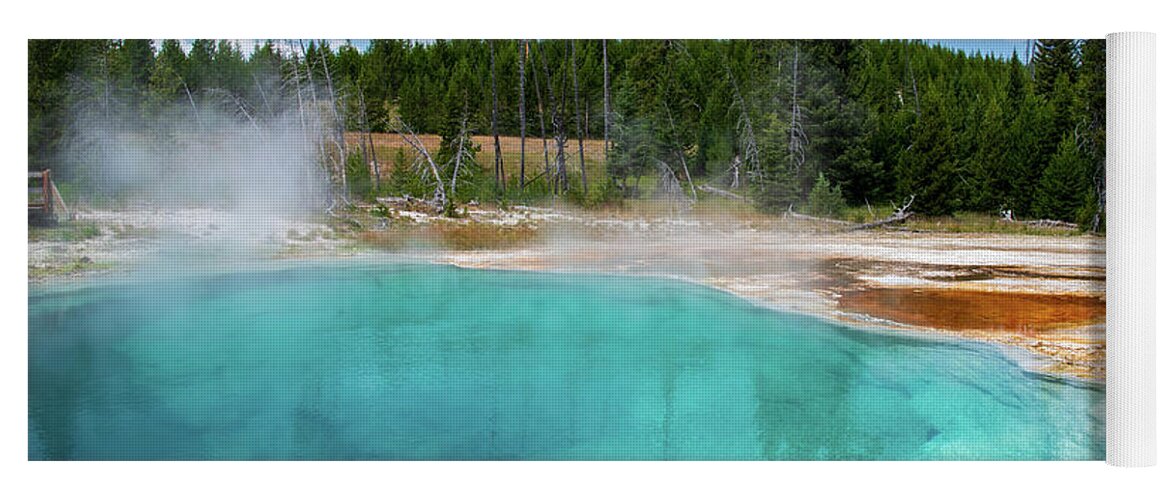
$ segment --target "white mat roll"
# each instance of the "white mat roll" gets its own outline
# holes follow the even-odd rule
[[[1107,337],[1106,458],[1108,464],[1120,466],[1149,466],[1155,464],[1155,307],[1155,140],[1155,35],[1150,33],[1118,33],[1107,36]]]

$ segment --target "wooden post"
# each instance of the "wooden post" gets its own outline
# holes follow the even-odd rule
[[[42,172],[41,181],[42,179],[42,197],[46,215],[50,218],[53,218],[53,206],[52,193],[50,189],[50,180],[51,170],[47,169]]]

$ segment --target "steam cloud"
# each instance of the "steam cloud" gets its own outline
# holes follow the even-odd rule
[[[330,184],[322,163],[324,133],[328,125],[309,103],[300,101],[287,89],[282,93],[279,79],[272,78],[265,91],[256,80],[264,100],[256,106],[223,92],[205,91],[164,104],[141,96],[119,99],[103,98],[101,92],[79,91],[60,164],[73,175],[72,184],[79,198],[112,200],[125,208],[141,208],[180,214],[191,212],[209,214],[204,226],[213,226],[217,233],[199,242],[233,252],[255,250],[255,245],[282,236],[292,222],[323,211],[329,204]],[[182,232],[191,221],[179,214],[173,228]],[[326,109],[320,102],[317,111]]]

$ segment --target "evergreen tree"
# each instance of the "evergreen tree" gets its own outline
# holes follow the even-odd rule
[[[1019,217],[1034,216],[1033,203],[1036,193],[1037,183],[1045,169],[1050,157],[1047,141],[1052,129],[1051,108],[1045,104],[1040,96],[1029,94],[1024,99],[1011,125],[1010,131],[1007,135],[1006,167],[1002,175],[998,176],[1001,183],[1010,185],[1004,209],[1010,210]]]
[[[1058,78],[1063,75],[1068,79],[1073,79],[1077,64],[1077,49],[1075,40],[1065,39],[1040,39],[1035,42],[1034,53],[1031,63],[1034,67],[1038,91],[1043,95],[1048,95],[1053,92]]]
[[[1078,70],[1077,91],[1077,107],[1081,118],[1075,120],[1085,141],[1085,148],[1091,162],[1089,188],[1077,221],[1092,231],[1098,231],[1103,228],[1105,219],[1105,205],[1106,109],[1106,63],[1105,40],[1101,39],[1084,40],[1081,47],[1081,65]]]
[[[101,50],[105,41],[93,40],[30,40],[28,46],[28,170],[42,170],[48,168],[56,168],[54,161],[60,146],[66,135],[72,90],[70,81],[71,77],[85,70]],[[58,174],[69,174],[58,169]]]
[[[841,216],[846,206],[846,202],[842,195],[841,190],[839,186],[831,186],[830,182],[823,173],[819,173],[817,178],[810,192],[808,202],[808,213],[815,216],[824,217],[837,218]]]
[[[206,88],[215,88],[217,83],[217,76],[213,69],[213,61],[215,57],[215,41],[207,39],[198,39],[194,41],[188,54],[184,72],[181,76],[193,93]]]
[[[314,40],[283,54],[272,41],[250,51],[229,41],[193,40],[186,54],[180,41],[166,40],[156,47],[148,40],[29,41],[29,168],[59,164],[63,175],[88,160],[82,154],[63,160],[58,154],[95,141],[71,134],[69,123],[130,111],[144,118],[191,119],[220,108],[257,121],[272,118],[282,99],[305,100],[302,110],[330,110],[349,131],[387,130],[392,117],[400,117],[420,134],[438,134],[444,139],[437,155],[449,160],[457,140],[488,129],[492,113],[489,43],[497,44],[497,68],[518,68],[524,54],[526,129],[555,137],[548,151],[561,151],[576,179],[577,154],[569,140],[579,124],[584,139],[605,137],[605,72],[612,83],[611,144],[604,167],[618,185],[664,168],[679,178],[705,176],[696,183],[731,183],[733,171],[760,208],[777,213],[808,202],[823,176],[849,204],[883,203],[916,194],[916,212],[945,214],[960,210],[1012,210],[1017,217],[1054,216],[1100,226],[1104,208],[1105,106],[1105,41],[1039,40],[1026,67],[1015,55],[1007,60],[969,55],[917,41],[893,40],[607,40],[604,66],[601,41],[530,40],[528,53],[514,40],[372,41],[364,51],[348,43],[336,48]],[[520,134],[520,71],[497,71],[497,129],[505,136]],[[1069,136],[1085,165],[1075,194],[1056,192],[1058,173],[1072,171],[1069,152],[1061,150]],[[1073,201],[1078,208],[1055,207],[1054,196]]]
[[[969,171],[973,174],[969,188],[967,208],[985,212],[990,212],[1010,209],[1012,204],[1011,195],[1014,185],[1013,171],[1009,164],[1009,151],[1005,146],[1010,143],[1010,128],[1001,104],[1001,98],[994,96],[984,104],[981,119],[974,133],[975,152],[971,157],[971,167]]]
[[[170,104],[186,94],[186,83],[183,76],[187,71],[187,57],[177,40],[169,39],[163,41],[158,55],[155,59],[149,83],[151,95],[156,105]]]
[[[802,201],[803,196],[798,171],[793,167],[795,155],[800,154],[788,148],[790,135],[787,121],[777,111],[766,115],[762,123],[763,128],[761,133],[763,176],[753,187],[753,198],[758,208],[769,213],[782,213]]]
[[[1060,144],[1058,150],[1041,177],[1038,186],[1035,212],[1039,217],[1067,221],[1077,220],[1079,212],[1083,207],[1088,189],[1089,159],[1080,151],[1073,134],[1067,134]]]
[[[656,153],[654,145],[653,132],[648,121],[629,118],[634,112],[635,103],[639,96],[629,74],[624,74],[617,82],[615,96],[616,110],[612,118],[613,149],[607,160],[607,173],[630,195],[632,191],[627,184],[631,177],[640,178],[651,171]]]
[[[128,84],[138,91],[144,91],[149,83],[153,67],[154,55],[153,42],[150,40],[134,39],[123,40],[120,48],[122,58],[125,62],[125,74],[128,80]]]
[[[956,146],[955,131],[938,84],[928,85],[922,97],[922,111],[912,127],[912,144],[900,156],[897,168],[898,188],[901,197],[915,196],[915,211],[930,215],[945,215],[953,213],[957,207]]]

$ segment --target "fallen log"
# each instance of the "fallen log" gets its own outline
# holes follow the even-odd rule
[[[386,197],[376,198],[376,202],[388,206],[409,210],[419,211],[438,212],[443,210],[443,206],[438,204],[436,200],[431,200],[419,198],[404,194],[402,197]]]
[[[914,215],[914,213],[908,210],[916,197],[913,193],[902,207],[895,207],[895,210],[891,216],[880,220],[861,224],[849,228],[848,231],[866,230],[881,227],[890,224],[902,223]]]
[[[741,195],[728,191],[720,189],[705,184],[698,186],[699,190],[704,192],[714,194],[726,198],[741,201],[746,201],[745,197]]]
[[[1078,224],[1058,220],[1042,219],[1037,220],[1021,221],[1013,221],[1030,227],[1047,228],[1079,229]]]
[[[854,231],[872,229],[884,226],[890,224],[897,224],[905,221],[915,214],[912,212],[904,212],[900,214],[896,214],[881,220],[856,225],[848,229],[848,231]]]
[[[835,219],[818,217],[809,215],[801,214],[793,211],[791,205],[785,215],[786,218],[792,218],[797,220],[801,220],[821,223],[825,223],[837,225],[849,225],[849,222]]]

